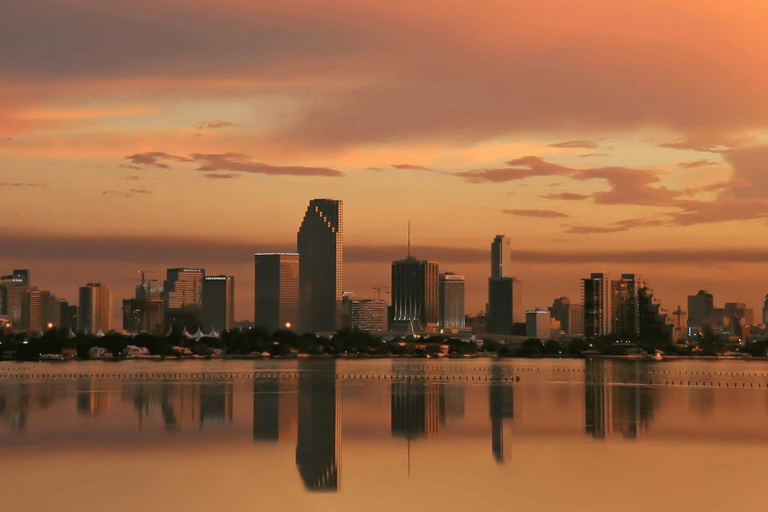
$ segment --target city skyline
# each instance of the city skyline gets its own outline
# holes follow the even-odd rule
[[[485,304],[488,240],[502,232],[513,241],[511,273],[525,283],[524,308],[545,307],[556,296],[577,297],[580,278],[594,272],[633,273],[649,280],[668,309],[685,304],[686,296],[704,287],[723,302],[743,301],[756,310],[768,290],[765,272],[768,207],[768,54],[768,5],[754,1],[730,5],[628,1],[617,4],[563,2],[446,4],[439,11],[413,2],[378,3],[331,0],[323,8],[303,0],[286,5],[254,5],[238,0],[202,0],[192,12],[176,0],[153,7],[151,17],[140,0],[107,5],[93,0],[48,0],[32,8],[12,4],[4,11],[6,62],[0,81],[0,141],[1,267],[33,269],[38,281],[72,302],[83,282],[108,282],[117,297],[131,297],[128,280],[135,269],[162,274],[171,265],[221,269],[247,283],[254,252],[292,252],[297,219],[311,197],[334,197],[345,201],[345,289],[370,299],[372,287],[387,284],[388,263],[404,256],[406,221],[413,220],[413,256],[435,262],[466,277],[467,312],[477,313]],[[253,294],[240,285],[236,292],[237,311],[253,311]]]

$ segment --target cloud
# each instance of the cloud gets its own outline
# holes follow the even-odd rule
[[[195,124],[196,128],[201,129],[217,129],[235,126],[235,124],[227,121],[213,120],[215,121],[201,122]]]
[[[606,157],[610,156],[609,154],[605,153],[587,153],[589,154],[585,154],[575,155],[580,158],[595,157]]]
[[[687,162],[683,162],[679,163],[679,166],[686,169],[697,168],[707,166],[716,165],[719,163],[712,160],[706,159],[696,160],[698,161]]]
[[[455,176],[461,177],[470,183],[482,183],[486,182],[499,183],[510,181],[519,180],[537,176],[570,175],[572,170],[565,167],[549,163],[536,156],[528,156],[521,158],[506,162],[509,168],[503,168],[480,170],[473,170],[455,173]]]
[[[196,170],[205,172],[230,171],[237,173],[248,173],[272,175],[317,176],[339,177],[344,176],[342,172],[334,169],[322,167],[288,166],[278,166],[250,161],[248,156],[233,152],[217,154],[205,154],[199,153],[193,154],[188,157],[177,156],[162,152],[138,153],[125,157],[135,163],[147,165],[170,170],[170,166],[160,160],[169,160],[186,163],[194,162],[201,165]],[[234,174],[226,173],[218,173],[220,177],[234,177]]]
[[[733,172],[732,181],[737,182],[737,186],[727,192],[726,196],[745,198],[768,198],[768,144],[730,150],[723,153],[724,160],[731,165]]]
[[[176,264],[180,261],[189,262],[191,254],[195,262],[202,261],[210,263],[241,263],[252,260],[253,252],[290,252],[295,250],[295,243],[271,243],[255,244],[222,239],[203,244],[196,238],[182,239],[163,236],[123,235],[57,235],[46,233],[26,234],[3,226],[4,243],[0,245],[0,257],[13,258],[37,258],[64,261],[74,260],[107,262]],[[768,260],[768,249],[758,249],[735,246],[723,246],[715,248],[701,248],[594,251],[512,250],[511,257],[514,262],[544,264],[585,263],[645,263],[670,264],[763,263]],[[412,246],[411,253],[418,258],[434,260],[443,263],[468,263],[485,264],[488,260],[487,248],[458,248],[454,246]],[[352,244],[344,247],[345,263],[390,263],[405,257],[406,249],[402,246],[373,246]]]
[[[569,215],[551,210],[542,210],[538,209],[522,210],[505,209],[501,212],[512,215],[529,217],[548,218],[565,218],[570,217]]]
[[[573,234],[590,234],[613,233],[627,231],[634,228],[641,227],[654,227],[664,225],[666,221],[659,219],[626,219],[617,222],[609,226],[568,226],[565,232]]]
[[[539,196],[546,199],[567,200],[586,200],[591,196],[574,193],[564,192],[559,194],[550,194],[543,196]]]
[[[430,168],[419,165],[405,164],[392,164],[391,167],[396,169],[403,170],[416,170],[433,171]]]
[[[598,147],[598,143],[593,141],[581,140],[572,140],[558,143],[548,144],[547,147],[558,148],[574,148],[595,149]]]
[[[158,160],[172,160],[180,162],[190,162],[194,161],[184,157],[169,154],[162,152],[147,152],[143,153],[138,153],[124,157],[133,163],[139,165],[149,165],[164,169],[170,169],[169,165],[161,162]]]
[[[274,175],[315,176],[340,177],[344,174],[336,169],[320,167],[288,166],[277,166],[268,164],[249,161],[247,156],[235,153],[226,153],[222,154],[195,154],[191,155],[194,160],[202,164],[197,170],[206,172],[213,171],[228,171],[261,174]]]
[[[144,189],[130,189],[129,191],[125,192],[118,191],[114,190],[103,190],[101,193],[105,195],[123,198],[133,198],[139,195],[151,195],[152,193],[151,191]]]
[[[209,179],[234,179],[239,177],[240,175],[239,174],[231,173],[209,173],[204,176]]]
[[[47,188],[47,186],[43,184],[39,183],[34,183],[12,182],[0,182],[0,187],[11,187],[28,188],[39,187],[43,188]]]
[[[676,202],[676,206],[682,210],[667,214],[674,223],[681,226],[689,226],[699,224],[754,220],[768,220],[768,200],[762,199],[721,199],[713,202],[690,200]]]
[[[140,178],[142,177],[135,175],[129,175],[125,176],[119,178],[122,180],[133,181],[142,179]],[[142,169],[139,167],[130,166],[130,167],[138,169]]]

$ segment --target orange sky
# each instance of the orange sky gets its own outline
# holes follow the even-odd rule
[[[389,283],[388,261],[404,255],[406,223],[411,220],[416,257],[436,258],[442,268],[467,274],[467,312],[475,313],[484,306],[491,239],[502,232],[513,239],[515,274],[524,281],[524,307],[546,307],[559,295],[579,296],[579,279],[594,271],[643,274],[670,310],[703,287],[715,293],[715,302],[743,301],[758,309],[768,289],[763,277],[768,206],[768,5],[764,2],[558,1],[514,2],[300,1],[268,6],[243,0],[183,2],[48,0],[5,7],[0,29],[0,165],[0,271],[31,267],[35,284],[74,301],[77,286],[99,279],[115,289],[115,306],[129,294],[134,270],[142,268],[161,280],[167,267],[201,265],[211,272],[237,276],[237,319],[252,318],[252,252],[268,249],[291,250],[307,202],[321,196],[345,201],[345,288],[364,298],[374,296],[373,285]]]

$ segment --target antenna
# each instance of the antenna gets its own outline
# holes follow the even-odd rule
[[[408,257],[410,258],[411,255],[410,250],[410,219],[408,222],[408,226],[407,245],[407,249]]]

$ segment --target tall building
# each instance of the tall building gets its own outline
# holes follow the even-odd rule
[[[552,318],[560,322],[563,333],[567,336],[576,336],[584,334],[584,309],[582,304],[572,304],[568,297],[561,297],[554,300],[553,305],[549,309]]]
[[[522,288],[522,282],[512,277],[500,277],[496,278],[490,277],[489,282],[488,311],[487,310],[486,328],[489,333],[504,334],[513,334],[514,323],[525,323],[525,313],[521,306]]]
[[[491,245],[491,278],[510,277],[511,275],[511,240],[503,235],[497,235]]]
[[[442,328],[465,327],[465,287],[464,276],[455,274],[451,272],[447,272],[439,274],[439,327]]]
[[[342,200],[315,199],[310,202],[297,235],[297,247],[299,255],[300,328],[305,331],[322,332],[332,332],[341,328],[342,319],[343,235],[343,223]]]
[[[112,292],[107,287],[100,283],[89,283],[84,287],[80,287],[79,292],[78,330],[87,332],[94,334],[100,331],[106,333],[112,329]]]
[[[610,285],[607,276],[603,273],[592,273],[590,277],[581,279],[582,301],[584,309],[584,334],[588,337],[605,335],[610,333]]]
[[[762,310],[762,324],[768,326],[768,294],[764,299],[764,304]]]
[[[14,270],[12,274],[0,277],[0,315],[7,316],[14,329],[19,330],[26,330],[26,326],[22,326],[22,312],[27,293],[30,288],[30,270],[22,269],[20,270]]]
[[[418,260],[409,255],[406,259],[393,262],[391,267],[392,315],[392,321],[403,325],[412,322],[417,328],[424,329],[430,324],[437,325],[439,317],[439,297],[438,264],[434,262]]]
[[[297,328],[300,318],[299,283],[300,259],[298,253],[256,253],[255,258],[255,275],[254,320],[256,326],[265,328],[271,332],[281,328]]]
[[[698,327],[710,322],[714,312],[713,295],[708,293],[704,290],[699,290],[697,294],[688,296],[688,323],[690,327]]]
[[[213,330],[220,332],[231,329],[234,324],[234,290],[235,282],[233,276],[219,275],[217,276],[204,276],[203,281],[202,304],[202,329],[206,332]]]
[[[653,296],[653,292],[645,282],[640,282],[638,290],[639,314],[639,325],[638,330],[640,339],[644,341],[650,341],[664,343],[672,342],[675,328],[675,319],[669,315],[667,311],[661,307],[660,301]]]
[[[164,324],[164,314],[163,301],[159,299],[146,300],[145,299],[124,299],[122,303],[123,317],[123,329],[130,333],[163,334]]]
[[[611,299],[610,332],[622,336],[637,336],[639,333],[639,305],[638,296],[640,283],[634,274],[622,274],[620,280],[611,280]]]
[[[164,301],[165,330],[175,329],[179,330],[185,329],[189,332],[194,332],[200,327],[202,308],[202,286],[205,270],[201,269],[179,268],[167,269],[167,277],[164,283],[163,297]]]
[[[78,309],[76,305],[70,305],[68,301],[62,299],[59,303],[60,328],[75,331],[78,327]]]
[[[386,303],[378,300],[363,300],[359,301],[351,301],[350,308],[351,328],[376,333],[382,333],[388,331],[388,308]]]

